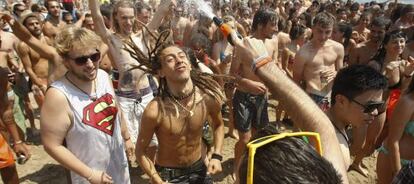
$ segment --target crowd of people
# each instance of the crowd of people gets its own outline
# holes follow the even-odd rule
[[[360,3],[349,0],[162,0],[39,0],[6,0],[0,10],[0,169],[3,183],[14,184],[19,182],[14,160],[22,164],[30,159],[29,143],[31,138],[40,135],[45,151],[68,170],[68,183],[131,183],[130,168],[136,162],[152,183],[213,183],[213,175],[222,172],[223,150],[235,149],[231,177],[235,183],[349,183],[347,172],[353,169],[367,178],[368,172],[362,160],[378,150],[377,167],[378,184],[414,182],[413,165],[414,151],[410,144],[414,142],[414,80],[414,4],[406,4],[396,1]],[[278,101],[275,113],[276,122],[269,122],[268,98]],[[291,130],[298,133],[281,133],[278,128],[281,123],[292,125]],[[40,108],[40,128],[36,127],[33,102]],[[233,147],[224,146],[224,134],[238,141]]]

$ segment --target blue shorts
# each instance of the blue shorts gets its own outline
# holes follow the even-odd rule
[[[267,113],[268,104],[267,99],[265,95],[254,95],[236,90],[233,99],[233,108],[235,124],[236,129],[242,132],[247,132],[253,127],[258,130],[266,127],[269,123],[268,112]]]

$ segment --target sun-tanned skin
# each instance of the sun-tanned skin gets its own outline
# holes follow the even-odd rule
[[[60,15],[61,9],[58,1],[48,1],[47,4],[48,5],[47,7],[48,11],[49,19],[46,20],[43,27],[43,31],[44,35],[48,37],[53,39],[59,31],[59,29],[61,29],[67,24],[62,20],[60,19]]]
[[[374,55],[378,49],[386,32],[385,28],[380,27],[376,26],[371,26],[370,29],[370,35],[369,40],[358,44],[354,51],[350,53],[349,63],[350,65],[355,64],[368,64],[368,63]]]
[[[8,77],[9,72],[7,68],[0,66],[0,104],[2,104],[0,107],[0,122],[5,125],[8,131],[13,139],[15,144],[13,147],[14,151],[18,154],[23,154],[28,159],[30,158],[30,154],[25,144],[21,140],[18,131],[17,126],[14,120],[13,113],[13,101],[9,100],[7,96],[8,86],[9,86]],[[5,184],[18,184],[19,182],[18,176],[16,168],[14,164],[5,167],[0,169],[2,179]],[[1,152],[7,152],[8,150],[2,149]],[[4,139],[3,137],[0,139]]]
[[[301,85],[303,85],[306,92],[310,94],[314,94],[320,96],[325,96],[329,95],[331,91],[333,78],[335,77],[337,71],[343,67],[344,49],[342,45],[330,39],[329,38],[332,33],[333,25],[329,27],[325,28],[315,24],[312,30],[313,36],[311,41],[302,46],[296,55],[295,59],[293,77],[294,81]],[[322,82],[322,78],[325,78],[325,82]]]
[[[328,117],[317,107],[303,90],[302,90],[287,77],[281,69],[277,67],[275,63],[271,62],[262,67],[258,68],[256,74],[266,85],[273,94],[280,97],[282,103],[286,104],[286,110],[291,112],[296,111],[290,116],[294,122],[298,122],[298,127],[304,130],[318,132],[321,136],[324,157],[331,162],[342,176],[343,183],[348,183],[347,172],[339,145],[338,140],[332,137],[336,137],[334,129]],[[246,39],[242,43],[240,40],[235,42],[239,50],[242,50],[241,56],[241,61],[246,65],[251,66],[252,60],[259,57],[261,54],[254,45],[250,43],[253,39]],[[235,35],[233,32],[232,36],[235,40]]]
[[[267,95],[267,88],[263,83],[251,70],[251,65],[247,65],[244,63],[240,62],[241,58],[236,49],[235,54],[235,59],[233,59],[230,71],[230,75],[237,77],[237,86],[236,90],[246,93],[254,95]],[[252,32],[252,38],[260,39],[266,47],[266,53],[276,62],[278,55],[278,38],[276,34],[278,30],[277,25],[277,21],[274,22],[270,21],[265,24],[258,24],[257,29]],[[239,174],[238,169],[240,165],[241,157],[245,149],[246,144],[247,144],[255,130],[254,131],[254,127],[246,132],[239,130],[239,139],[235,146],[235,152],[234,150],[235,158],[233,172],[237,184],[239,179],[237,175]]]
[[[143,115],[141,128],[136,147],[136,155],[141,167],[151,177],[151,181],[155,183],[164,183],[155,169],[154,164],[148,157],[144,155],[145,151],[148,146],[152,136],[155,132],[159,141],[158,151],[156,157],[156,164],[160,166],[169,167],[186,167],[194,163],[202,157],[202,147],[201,134],[204,123],[210,115],[214,134],[214,153],[221,154],[224,136],[224,125],[221,116],[221,104],[213,97],[203,92],[196,87],[195,93],[189,98],[176,102],[169,97],[167,98],[157,97],[148,105]],[[159,72],[160,77],[165,78],[167,82],[168,90],[174,95],[189,94],[194,86],[190,76],[191,65],[184,51],[175,46],[170,46],[161,51],[161,68]],[[221,171],[221,162],[215,159],[210,159],[208,166],[208,173],[213,174]],[[192,111],[195,114],[192,116],[182,108],[177,106],[177,102],[181,104]]]
[[[26,71],[34,85],[32,89],[34,92],[34,96],[37,103],[40,108],[43,103],[44,98],[44,94],[46,91],[48,83],[49,69],[49,64],[47,59],[41,57],[37,52],[31,49],[26,43],[22,42],[18,45],[17,52],[24,66]],[[35,17],[28,17],[25,21],[25,27],[30,31],[32,35],[38,39],[41,43],[46,44],[48,43],[48,38],[44,36],[41,31],[42,26],[39,18]]]

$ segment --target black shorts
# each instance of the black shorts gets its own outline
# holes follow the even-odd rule
[[[182,168],[183,167],[165,167],[157,165],[155,165],[157,171],[161,177],[163,181],[165,181],[169,183],[190,184],[213,184],[212,177],[209,175],[207,175],[207,168],[204,163],[202,159],[200,157],[200,159],[190,166]]]
[[[267,99],[265,95],[254,95],[236,90],[233,99],[233,110],[235,125],[236,129],[242,132],[247,132],[253,127],[259,130],[265,128],[269,124],[268,111],[267,113],[268,104]]]

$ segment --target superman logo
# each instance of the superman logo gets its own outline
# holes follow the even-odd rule
[[[103,132],[107,134],[112,136],[115,124],[114,124],[116,117],[117,113],[117,109],[115,105],[115,101],[113,99],[112,95],[107,93],[99,98],[95,101],[88,105],[83,109],[83,118],[82,122]]]

